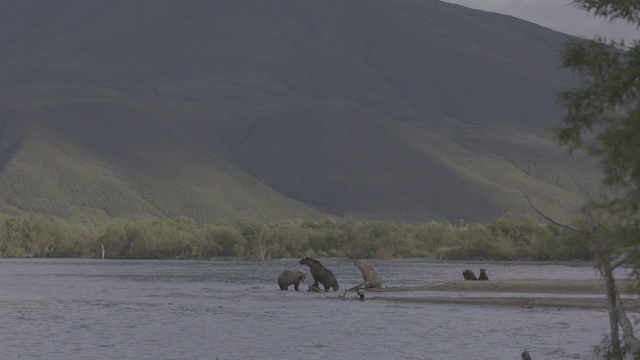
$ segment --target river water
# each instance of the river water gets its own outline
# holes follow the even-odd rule
[[[0,259],[0,359],[279,359],[322,358],[345,359],[520,359],[521,352],[527,349],[534,359],[596,359],[592,348],[601,342],[608,330],[608,318],[605,310],[585,310],[394,302],[385,300],[358,301],[353,293],[344,294],[343,290],[360,282],[362,277],[352,261],[343,259],[321,259],[324,265],[334,272],[341,286],[340,292],[319,293],[278,290],[276,278],[285,269],[307,269],[293,259],[264,261],[140,261],[81,259]],[[593,266],[431,262],[424,260],[369,261],[382,276],[387,286],[427,285],[462,279],[461,271],[468,267],[478,274],[480,268],[486,268],[490,279],[531,278],[560,278],[581,279],[600,278]],[[377,298],[388,293],[376,293]]]

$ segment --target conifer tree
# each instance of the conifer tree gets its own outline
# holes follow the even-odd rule
[[[558,140],[572,148],[585,148],[600,158],[605,175],[604,183],[615,194],[607,204],[607,208],[613,212],[623,216],[630,216],[637,220],[640,207],[640,43],[636,40],[630,41],[600,38],[593,40],[574,39],[568,43],[562,54],[563,67],[575,71],[582,83],[579,87],[565,91],[560,94],[560,100],[566,111],[557,132]],[[606,18],[611,21],[623,21],[640,26],[640,0],[573,0],[575,5],[597,16]]]

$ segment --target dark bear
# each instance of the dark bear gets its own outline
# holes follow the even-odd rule
[[[278,277],[278,283],[281,290],[288,290],[288,287],[293,284],[294,286],[294,290],[298,292],[300,282],[304,282],[307,278],[307,274],[305,271],[297,270],[284,270]]]
[[[304,265],[308,265],[315,283],[310,286],[314,287],[318,287],[318,283],[321,283],[324,287],[326,293],[331,287],[335,291],[339,290],[338,282],[333,273],[322,265],[319,261],[309,257],[305,257],[299,261],[299,264]]]
[[[464,280],[477,280],[477,278],[475,274],[469,269],[467,269],[462,272]]]
[[[487,275],[486,273],[486,269],[480,269],[480,274],[478,279],[481,280],[489,280]]]
[[[358,260],[354,262],[360,271],[363,277],[364,285],[365,289],[372,288],[381,288],[382,284],[382,279],[380,275],[368,264],[363,260]]]

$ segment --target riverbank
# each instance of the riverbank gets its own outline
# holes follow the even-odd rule
[[[511,279],[509,280],[472,281],[455,281],[433,286],[393,287],[367,290],[367,300],[378,300],[404,302],[437,303],[478,305],[515,306],[526,308],[541,307],[595,309],[607,309],[607,303],[604,280]],[[640,312],[640,300],[635,282],[627,280],[617,280],[617,286],[620,294],[625,297],[623,302],[626,310],[634,312]],[[394,292],[403,292],[403,296],[393,296]],[[413,296],[406,292],[423,292]]]

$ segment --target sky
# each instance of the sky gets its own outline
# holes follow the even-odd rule
[[[446,2],[459,4],[467,7],[515,16],[564,33],[592,39],[599,37],[618,40],[623,39],[627,41],[640,39],[640,29],[623,21],[610,22],[602,18],[597,18],[585,11],[573,6],[571,0],[441,0]]]

